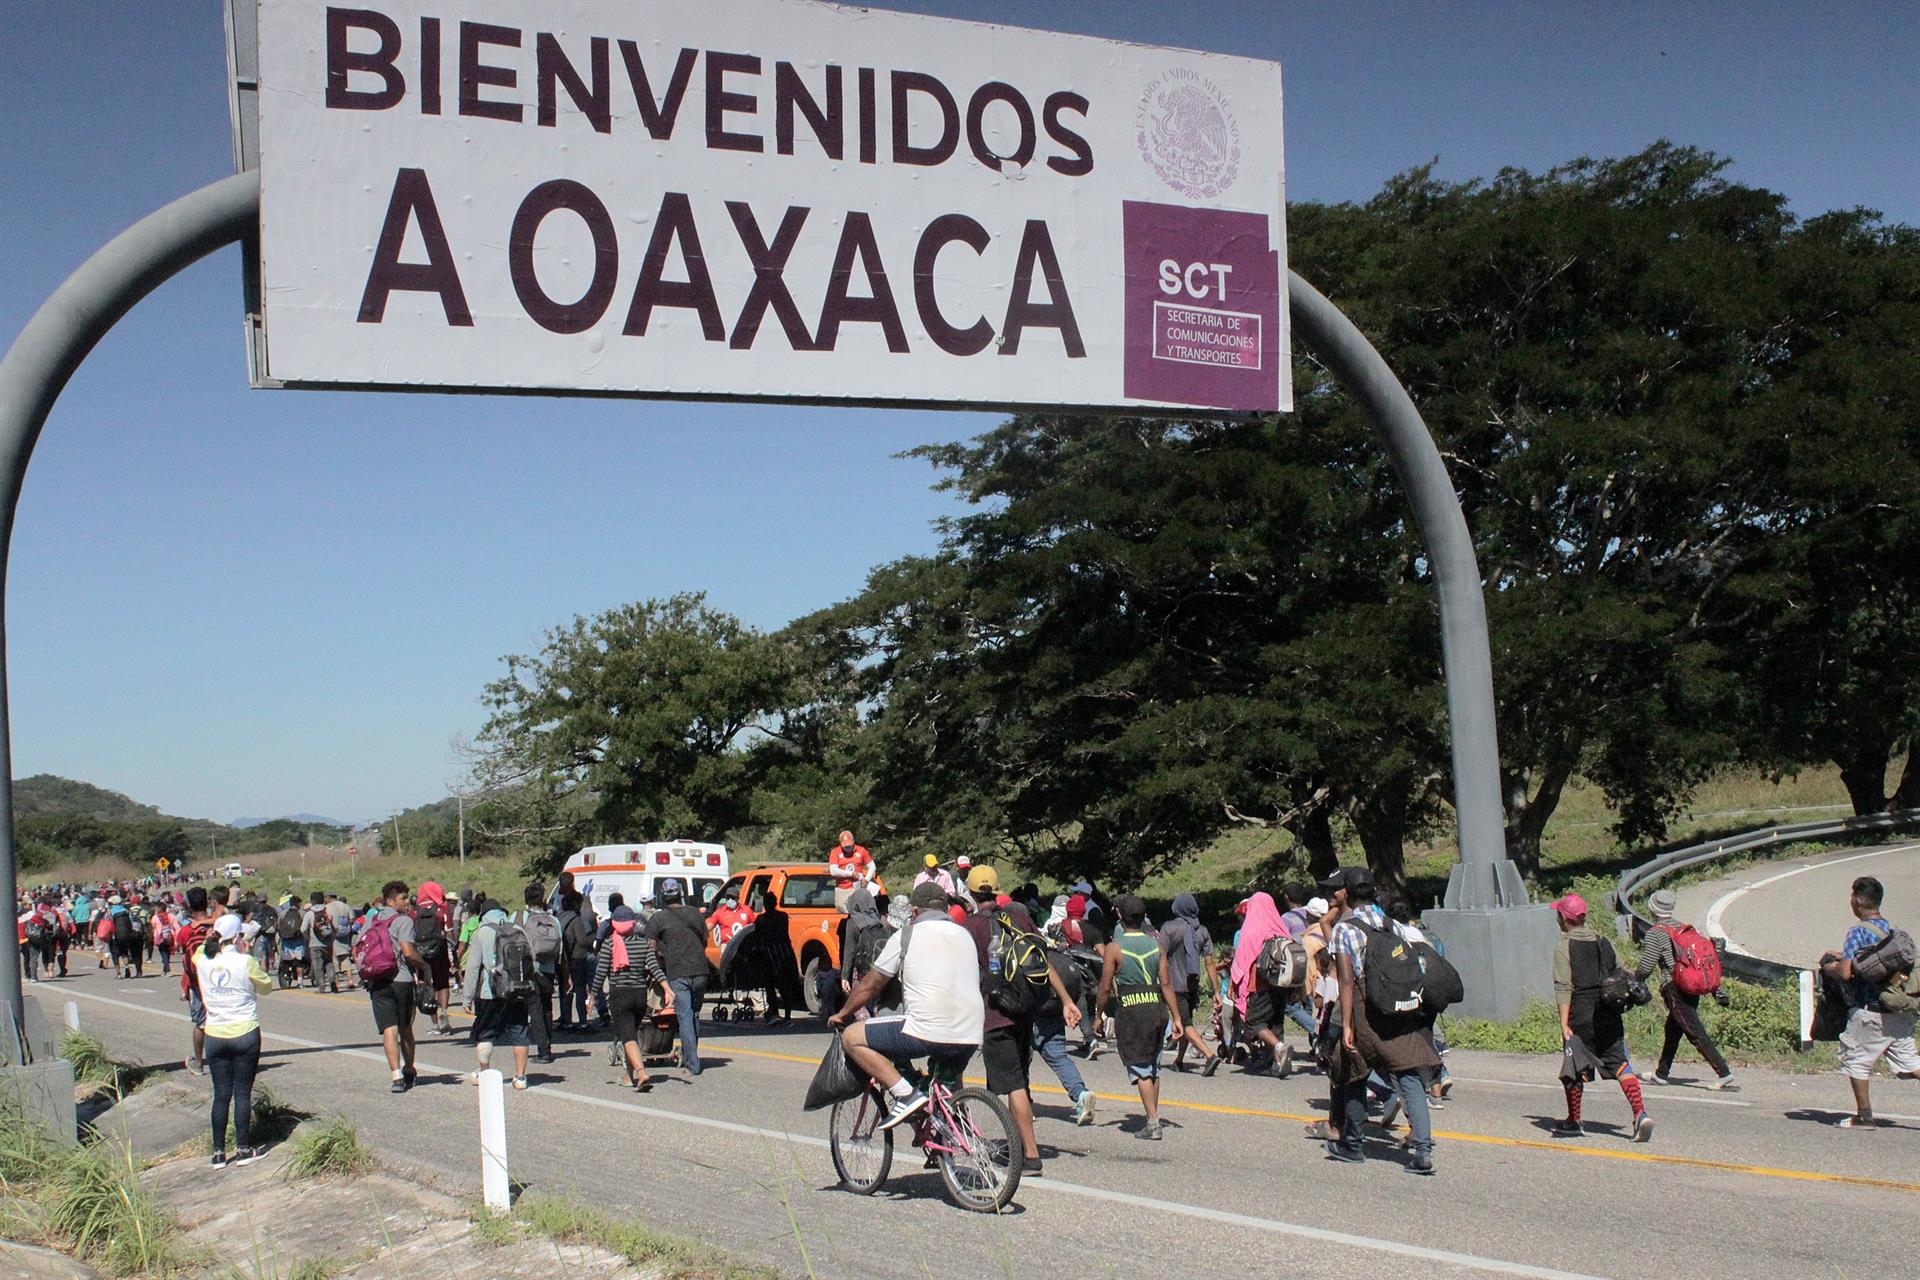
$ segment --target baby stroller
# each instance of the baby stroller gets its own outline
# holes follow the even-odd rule
[[[766,984],[756,963],[753,939],[755,925],[748,924],[741,927],[724,946],[708,999],[712,1011],[707,1015],[714,1021],[749,1022],[760,1015],[760,1006],[756,1005],[753,992],[764,990]]]

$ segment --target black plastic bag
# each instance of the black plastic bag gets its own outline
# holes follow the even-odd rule
[[[809,1087],[804,1101],[804,1111],[816,1111],[859,1096],[867,1087],[867,1080],[848,1060],[840,1036],[834,1035]]]

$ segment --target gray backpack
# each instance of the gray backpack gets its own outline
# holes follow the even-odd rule
[[[521,913],[518,923],[524,928],[530,942],[533,958],[540,963],[551,963],[558,959],[562,943],[563,931],[556,917],[545,911],[529,910]]]
[[[1874,924],[1863,922],[1863,926],[1871,933],[1880,935],[1877,940],[1860,950],[1853,959],[1852,969],[1854,978],[1873,988],[1885,987],[1912,974],[1916,964],[1916,945],[1911,935],[1902,929],[1891,927],[1884,932]]]

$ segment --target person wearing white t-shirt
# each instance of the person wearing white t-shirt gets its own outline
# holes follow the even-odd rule
[[[980,987],[980,964],[973,936],[945,914],[947,895],[937,884],[916,885],[910,897],[914,917],[891,937],[830,1024],[839,1030],[850,1063],[880,1085],[888,1097],[888,1114],[878,1127],[889,1130],[925,1107],[928,1099],[903,1077],[894,1062],[926,1057],[948,1060],[958,1070],[983,1042],[986,1008]],[[900,980],[904,1014],[855,1022],[855,1015],[896,977]]]
[[[256,997],[274,989],[274,980],[239,942],[243,930],[237,916],[223,915],[214,920],[204,945],[185,959],[193,966],[206,1013],[205,1060],[213,1085],[211,1164],[216,1168],[253,1163],[261,1153],[250,1141],[251,1097],[261,1051],[261,1037]],[[230,1159],[225,1148],[229,1106],[238,1145]]]

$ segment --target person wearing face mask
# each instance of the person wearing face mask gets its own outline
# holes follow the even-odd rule
[[[829,851],[827,858],[828,871],[834,882],[835,909],[843,913],[847,911],[847,901],[855,889],[871,884],[874,873],[874,862],[868,850],[856,843],[851,830],[843,830],[839,836],[839,843]]]

